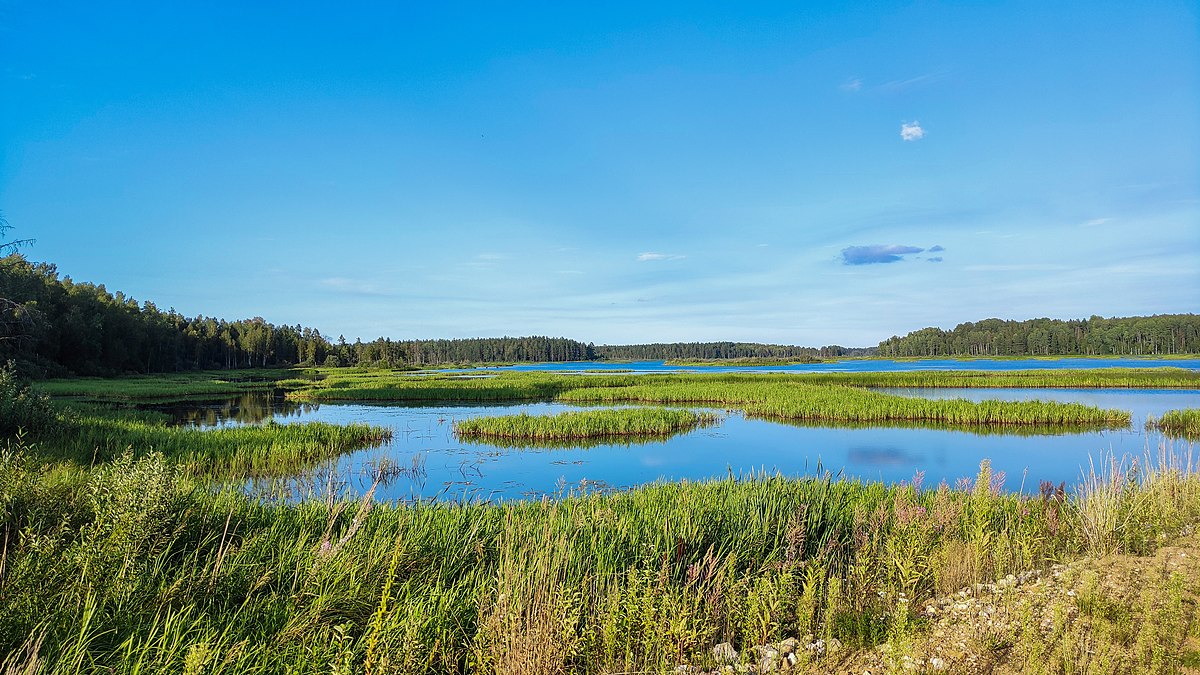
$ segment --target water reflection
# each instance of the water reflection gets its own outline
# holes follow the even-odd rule
[[[211,400],[177,401],[165,404],[153,404],[145,407],[168,415],[172,424],[183,426],[210,427],[250,424],[258,424],[270,419],[280,421],[297,420],[316,411],[320,404],[287,400],[282,390],[247,392],[234,397]]]
[[[204,425],[255,423],[269,416],[278,421],[318,421],[339,424],[361,422],[392,428],[393,439],[382,447],[350,453],[302,477],[254,484],[255,491],[269,499],[320,499],[329,494],[362,495],[371,489],[383,460],[400,467],[376,487],[375,498],[401,501],[458,500],[490,501],[619,489],[660,480],[702,480],[759,471],[795,476],[811,475],[819,467],[845,477],[898,483],[921,471],[930,485],[976,476],[981,459],[988,458],[996,472],[1007,472],[1006,489],[1017,490],[1045,481],[1074,483],[1090,459],[1104,453],[1139,455],[1165,441],[1160,434],[1144,432],[1139,418],[1174,408],[1197,406],[1200,391],[1096,390],[935,390],[925,395],[1020,399],[1035,398],[1070,401],[1134,411],[1134,426],[1119,430],[1071,432],[1058,429],[1017,428],[955,429],[917,424],[879,426],[757,420],[737,414],[725,415],[719,427],[699,429],[666,439],[555,445],[511,444],[505,447],[465,442],[454,435],[453,422],[471,417],[519,414],[554,414],[580,408],[557,403],[391,405],[351,403],[297,404],[277,397],[243,396],[219,402],[170,406],[179,422]]]

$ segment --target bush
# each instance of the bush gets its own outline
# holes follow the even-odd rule
[[[51,426],[55,420],[55,416],[47,396],[31,390],[27,382],[18,376],[14,365],[11,361],[0,367],[0,435],[7,436],[13,435],[20,429],[29,432],[40,432]]]

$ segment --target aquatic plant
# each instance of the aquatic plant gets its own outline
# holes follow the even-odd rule
[[[558,440],[642,436],[664,436],[715,423],[718,418],[714,414],[674,409],[640,407],[558,413],[554,415],[532,415],[526,414],[472,418],[455,422],[454,429],[457,436],[465,438],[491,438],[515,440]]]

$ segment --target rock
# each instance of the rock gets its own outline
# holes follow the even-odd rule
[[[786,654],[794,653],[798,647],[799,641],[795,638],[788,638],[777,643],[776,647],[781,653]]]
[[[781,666],[782,658],[781,653],[772,646],[769,645],[765,646],[756,646],[752,648],[755,654],[758,666],[759,672],[764,673],[777,671]]]
[[[718,664],[729,664],[736,663],[739,659],[739,652],[728,642],[723,642],[710,649],[714,659]]]

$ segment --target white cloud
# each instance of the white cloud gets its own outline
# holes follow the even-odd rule
[[[675,260],[683,259],[686,256],[674,254],[667,254],[655,252],[645,252],[637,255],[637,261],[641,262]]]
[[[1106,218],[1098,218],[1090,220],[1082,224],[1085,227],[1094,227],[1102,225],[1112,221],[1112,218]]]
[[[861,78],[853,78],[838,86],[842,91],[849,92],[857,92],[861,90],[863,85]]]
[[[926,132],[920,125],[919,122],[914,120],[912,123],[902,122],[900,133],[901,137],[904,141],[915,141],[924,137]]]

